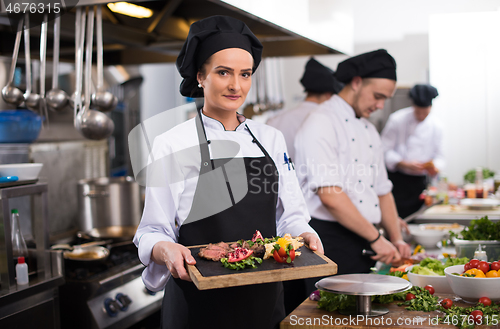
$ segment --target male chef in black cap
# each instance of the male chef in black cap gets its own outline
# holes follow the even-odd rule
[[[427,186],[427,176],[435,176],[438,172],[443,170],[445,164],[442,143],[443,135],[441,126],[433,116],[429,116],[432,106],[432,100],[439,95],[436,88],[427,84],[417,84],[410,91],[409,95],[414,105],[400,110],[390,115],[381,135],[385,156],[385,161],[388,171],[389,178],[393,184],[393,192],[399,216],[404,218],[419,210],[424,201],[419,198],[421,193]]]
[[[318,233],[324,245],[325,254],[338,264],[338,274],[357,273],[367,273],[377,260],[389,264],[410,256],[410,247],[402,239],[399,219],[392,194],[392,184],[387,176],[380,137],[376,129],[367,119],[375,111],[384,107],[385,100],[393,96],[396,86],[396,62],[385,50],[381,49],[353,57],[339,63],[335,77],[346,86],[341,91],[310,114],[299,130],[295,140],[296,158],[295,168],[312,218],[309,223]],[[374,225],[381,224],[387,235],[387,240]],[[365,250],[373,251],[375,255],[366,255]]]
[[[267,124],[279,129],[285,137],[290,159],[295,159],[294,140],[297,132],[307,116],[322,103],[328,100],[342,89],[343,85],[334,76],[334,71],[323,65],[313,58],[310,58],[306,65],[303,75],[300,81],[306,92],[306,98],[297,106],[290,110],[286,110],[268,120]]]

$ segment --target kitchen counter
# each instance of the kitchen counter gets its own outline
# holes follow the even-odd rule
[[[471,220],[480,218],[487,215],[490,220],[500,220],[500,207],[497,207],[491,210],[473,210],[469,209],[465,206],[457,205],[436,205],[431,207],[415,218],[413,222],[416,223],[429,223],[438,221],[447,222],[455,222],[462,225],[468,225]]]
[[[382,316],[375,317],[351,316],[342,315],[336,311],[330,312],[317,308],[317,302],[307,299],[284,319],[280,324],[280,329],[315,329],[338,328],[393,328],[397,327],[404,328],[432,329],[441,328],[458,328],[455,326],[438,323],[437,318],[443,315],[437,311],[432,312],[412,311],[406,310],[404,306],[397,306],[399,302],[383,305],[389,309],[389,313]],[[459,306],[471,306],[471,304],[467,304],[462,301],[458,302],[453,303]],[[454,299],[454,295],[441,294],[439,297]],[[500,325],[489,327],[487,328],[500,328]],[[476,326],[477,329],[482,328],[487,326]]]

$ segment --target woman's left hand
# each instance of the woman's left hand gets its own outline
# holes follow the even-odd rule
[[[304,242],[308,245],[311,250],[316,251],[321,254],[324,254],[324,250],[321,241],[317,235],[313,233],[309,232],[305,232],[300,235],[300,236],[304,238]]]

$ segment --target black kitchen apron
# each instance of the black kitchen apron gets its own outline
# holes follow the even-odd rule
[[[171,277],[167,282],[162,307],[162,329],[235,328],[278,328],[280,321],[285,317],[282,282],[207,290],[198,290],[193,283]],[[245,166],[239,175],[246,175],[248,186],[248,192],[241,200],[225,210],[205,218],[180,226],[178,243],[186,246],[221,242],[228,242],[251,238],[256,230],[260,230],[264,237],[276,236],[276,208],[278,196],[276,187],[279,179],[276,167],[271,157],[245,124],[246,128],[265,156],[254,158],[243,158]],[[205,181],[201,177],[218,168],[222,168],[229,193],[232,196],[230,181],[224,167],[232,159],[210,159],[208,144],[200,113],[197,114],[197,130],[200,142],[201,162],[200,178],[195,192],[192,209],[198,199],[197,195],[207,193],[207,186],[201,186]]]
[[[420,199],[420,195],[427,187],[427,177],[424,175],[414,176],[416,175],[409,175],[399,172],[400,171],[392,172],[388,171],[388,178],[392,181],[393,185],[392,193],[393,193],[398,213],[401,218],[404,218],[414,213],[420,209],[425,201]]]

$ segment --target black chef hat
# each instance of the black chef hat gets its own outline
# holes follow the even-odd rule
[[[211,55],[221,50],[229,48],[240,48],[246,50],[252,55],[254,62],[253,72],[255,71],[260,63],[263,46],[246,24],[239,20],[228,16],[212,16],[193,23],[190,28],[188,36],[176,61],[176,65],[179,72],[184,79],[181,84],[180,91],[183,96],[192,97],[204,97],[203,89],[198,87],[197,74],[200,68]]]
[[[413,102],[416,106],[425,107],[431,106],[434,98],[438,96],[438,92],[436,88],[430,85],[424,84],[417,84],[410,90],[409,95]]]
[[[328,92],[337,93],[343,88],[343,84],[338,81],[334,76],[334,71],[318,62],[313,57],[307,62],[304,73],[300,81],[306,91],[311,92],[321,93]]]
[[[393,57],[384,49],[380,49],[378,50],[361,54],[350,58],[338,64],[337,70],[335,75],[338,80],[344,83],[349,83],[355,76],[359,76],[363,78],[384,78],[397,81],[396,70],[396,63]]]

